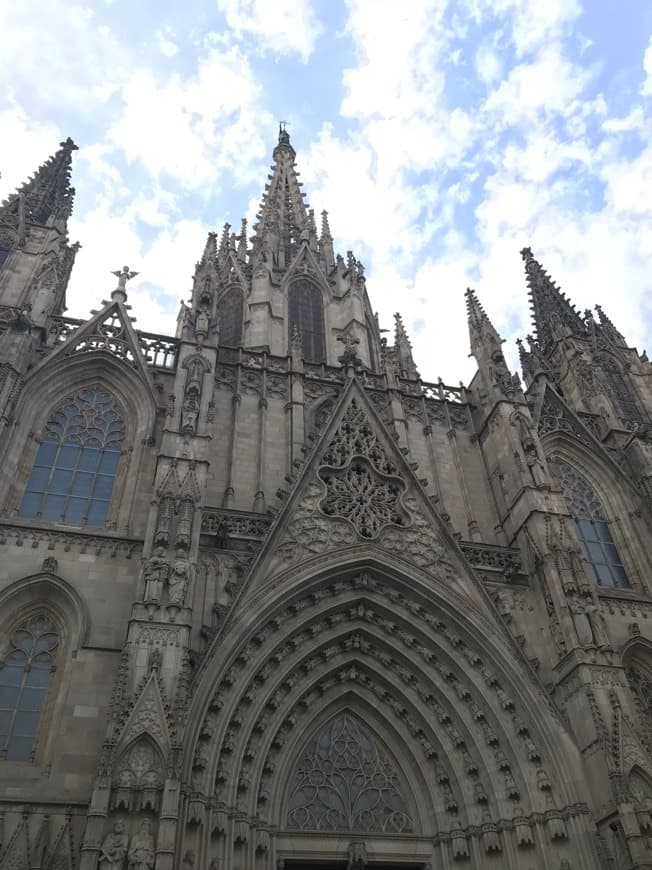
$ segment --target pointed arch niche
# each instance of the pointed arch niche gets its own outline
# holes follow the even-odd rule
[[[219,345],[236,348],[242,344],[243,328],[244,304],[243,292],[239,286],[235,285],[228,289],[218,301]]]
[[[559,484],[567,502],[570,514],[574,522],[591,578],[596,585],[605,587],[630,588],[631,584],[621,556],[612,537],[605,508],[597,492],[586,477],[571,464],[556,453],[549,461],[550,472]]]
[[[306,278],[299,278],[291,282],[288,292],[288,345],[295,330],[300,334],[302,343],[304,361],[318,363],[326,362],[323,307],[322,294],[320,288],[312,281]]]
[[[406,789],[399,777],[397,763],[391,759],[388,751],[366,723],[348,709],[344,709],[320,727],[305,744],[290,781],[283,823],[288,830],[397,834],[415,832],[414,814],[406,797]]]
[[[42,442],[47,437],[49,424],[54,414],[80,391],[100,390],[113,398],[123,417],[124,437],[120,444],[113,443],[120,451],[108,512],[102,524],[107,529],[127,530],[131,521],[134,501],[138,496],[141,475],[145,468],[143,457],[156,435],[157,406],[152,392],[137,371],[109,353],[99,351],[70,357],[47,358],[29,374],[17,403],[14,415],[16,425],[10,438],[6,438],[0,445],[0,496],[3,508],[10,515],[19,515],[29,479]],[[90,516],[87,525],[92,525]],[[84,525],[83,521],[73,525]]]

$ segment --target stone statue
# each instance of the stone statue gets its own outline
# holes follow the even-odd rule
[[[165,552],[164,548],[159,546],[147,562],[144,569],[145,587],[145,601],[160,601],[162,595],[163,585],[169,574],[169,566],[164,556]]]
[[[151,822],[147,817],[142,821],[140,830],[132,839],[129,851],[129,870],[153,870],[155,858],[154,839],[151,830]]]
[[[583,646],[591,646],[595,644],[594,634],[590,619],[586,607],[579,601],[573,599],[570,603],[570,607],[579,643]]]
[[[184,400],[182,411],[182,432],[192,434],[196,432],[197,425],[199,414],[199,403],[198,398],[194,390],[189,390]]]
[[[169,579],[169,584],[168,603],[179,606],[183,606],[189,573],[189,561],[177,552],[177,557],[174,562],[172,568],[172,572]]]
[[[124,860],[128,850],[128,836],[125,830],[125,824],[121,819],[117,819],[114,824],[113,831],[106,835],[100,849],[100,853],[98,863],[100,870],[122,870],[124,864]]]

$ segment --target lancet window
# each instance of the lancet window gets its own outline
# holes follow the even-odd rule
[[[65,399],[50,416],[45,426],[20,509],[20,515],[46,520],[97,526],[105,524],[125,436],[124,412],[114,397],[97,384],[77,391]]]
[[[649,675],[641,670],[637,667],[632,665],[626,669],[625,673],[631,690],[640,712],[648,726],[652,728],[652,680]]]
[[[302,342],[303,356],[306,361],[313,362],[325,362],[325,347],[322,299],[320,290],[314,283],[305,279],[301,279],[292,283],[289,290],[288,309],[288,343],[296,330],[300,334]]]
[[[604,378],[609,389],[616,401],[624,418],[635,421],[641,419],[641,413],[624,376],[618,366],[608,354],[604,354],[599,360]]]
[[[614,587],[629,587],[630,585],[622,560],[614,543],[602,504],[597,494],[587,481],[571,466],[558,458],[549,464],[551,471],[559,482],[577,529],[583,552],[593,579],[596,585]]]
[[[239,287],[231,287],[218,302],[219,324],[219,343],[224,346],[238,348],[242,342],[243,324],[243,309],[244,301],[242,292]]]
[[[46,615],[37,615],[22,624],[12,635],[5,658],[0,664],[0,758],[12,761],[28,761],[33,753],[36,734],[41,713],[54,667],[59,639],[58,634],[51,620]]]
[[[354,831],[386,833],[412,833],[414,829],[395,769],[368,731],[350,715],[346,714],[332,720],[306,748],[293,779],[288,803],[287,828],[311,831]]]

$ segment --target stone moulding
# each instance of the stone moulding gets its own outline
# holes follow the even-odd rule
[[[139,539],[120,536],[95,534],[68,530],[34,527],[33,523],[24,525],[0,519],[0,544],[6,544],[11,538],[17,546],[27,546],[35,549],[44,544],[49,551],[59,547],[68,553],[74,545],[81,553],[93,552],[97,555],[108,552],[111,557],[122,555],[129,559],[142,551],[143,541]]]

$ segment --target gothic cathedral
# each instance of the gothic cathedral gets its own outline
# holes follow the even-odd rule
[[[470,344],[478,369],[468,387],[422,381],[399,315],[392,344],[383,337],[370,303],[363,266],[352,254],[336,255],[326,212],[318,223],[305,203],[288,134],[281,130],[255,227],[209,234],[173,337],[139,330],[129,312],[129,267],[118,270],[112,296],[86,321],[64,316],[66,287],[77,249],[66,233],[73,202],[71,139],[0,207],[0,862],[2,870],[188,870],[619,870],[652,868],[652,368],[601,310],[579,314],[527,247],[522,253],[536,334],[520,347],[523,381],[507,367],[498,334],[473,290],[466,291]]]

